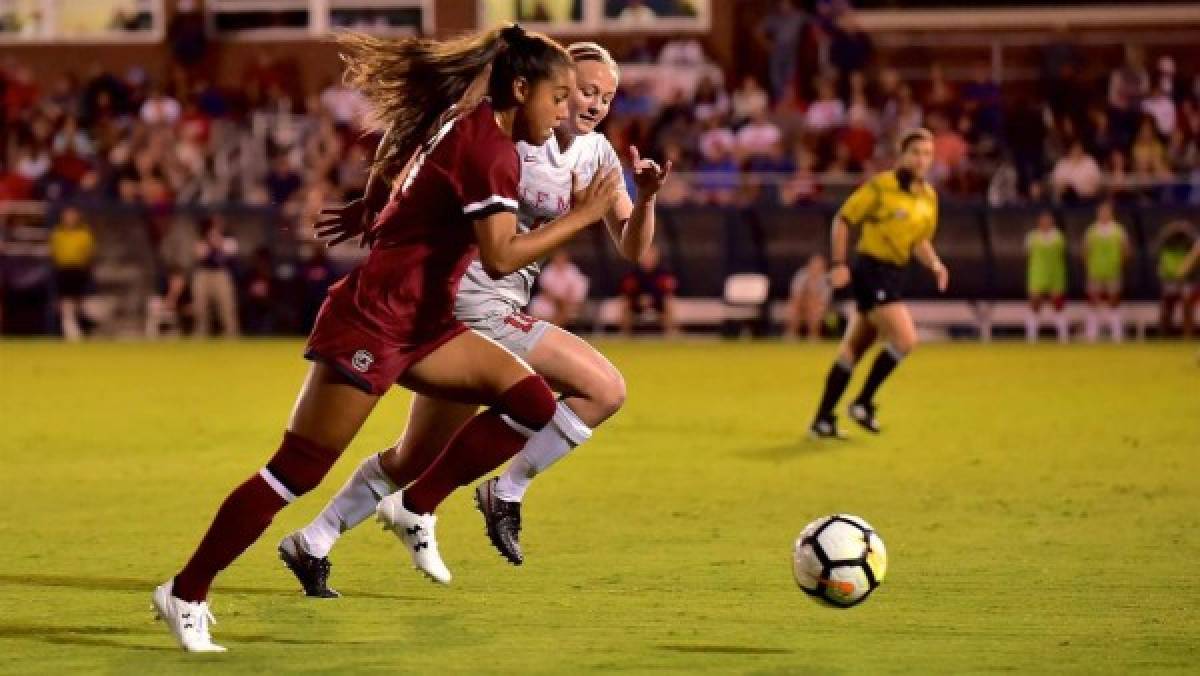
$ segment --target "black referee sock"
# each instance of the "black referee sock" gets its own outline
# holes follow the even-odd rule
[[[853,372],[853,365],[844,363],[840,358],[833,365],[828,374],[817,415],[818,420],[831,417],[838,402],[844,393]]]
[[[875,360],[870,370],[866,381],[861,392],[855,401],[861,403],[871,403],[878,389],[893,371],[904,355],[895,349],[892,345],[888,344],[881,351]]]

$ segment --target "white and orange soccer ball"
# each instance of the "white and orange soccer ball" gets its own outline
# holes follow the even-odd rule
[[[859,517],[846,514],[836,514],[816,519],[807,525],[795,541],[793,559],[793,575],[799,587],[811,597],[829,605],[841,608],[847,608],[861,603],[883,582],[887,568],[887,555],[883,541],[869,523]]]

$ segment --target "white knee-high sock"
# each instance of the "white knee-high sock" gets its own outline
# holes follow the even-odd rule
[[[508,502],[520,502],[533,478],[570,452],[575,447],[587,441],[592,436],[592,430],[563,402],[559,401],[551,423],[530,437],[524,448],[514,457],[504,474],[499,478],[495,490],[497,497]]]
[[[1037,342],[1040,325],[1040,315],[1031,308],[1027,312],[1025,320],[1025,329],[1027,342],[1032,343]]]
[[[1120,312],[1117,308],[1109,308],[1107,311],[1107,318],[1109,323],[1111,335],[1113,342],[1118,343],[1123,342],[1124,334],[1124,328],[1122,318]]]
[[[1095,308],[1089,308],[1087,312],[1085,323],[1085,337],[1090,342],[1094,342],[1098,339],[1099,327],[1099,318],[1098,316],[1099,310]]]
[[[378,502],[397,489],[383,471],[379,454],[373,454],[364,460],[355,472],[313,521],[301,531],[308,554],[319,558],[327,556],[342,534],[358,525],[375,512]]]
[[[1069,326],[1065,311],[1056,311],[1054,314],[1054,320],[1057,331],[1059,343],[1069,343]]]

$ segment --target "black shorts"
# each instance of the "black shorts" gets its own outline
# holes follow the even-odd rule
[[[91,277],[90,270],[85,268],[58,268],[55,274],[56,292],[59,297],[79,299],[87,293],[91,284]]]
[[[907,278],[907,268],[859,254],[855,259],[851,273],[851,285],[858,312],[864,314],[876,307],[903,300],[903,294]]]

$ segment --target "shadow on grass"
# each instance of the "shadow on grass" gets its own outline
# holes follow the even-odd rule
[[[22,586],[77,589],[88,591],[124,591],[143,592],[148,596],[162,580],[153,580],[134,578],[103,576],[82,576],[32,573],[28,574],[0,574],[0,586]],[[225,593],[264,596],[283,596],[292,597],[300,595],[299,590],[293,589],[229,586],[218,585],[215,590],[219,593]],[[349,598],[360,598],[382,600],[411,601],[429,601],[430,598],[373,592],[344,590],[344,595]]]
[[[774,655],[793,654],[793,650],[752,646],[712,645],[697,644],[693,645],[662,645],[654,646],[659,650],[682,653],[720,654],[739,655]]]
[[[166,643],[159,645],[145,645],[125,643],[108,637],[121,636],[147,636],[153,633],[147,630],[119,627],[97,626],[85,626],[75,627],[26,624],[0,624],[0,639],[21,639],[32,640],[55,645],[71,645],[118,648],[126,650],[175,652],[179,649]],[[166,631],[153,632],[166,638]]]
[[[853,438],[841,440],[817,440],[804,436],[799,436],[796,440],[767,447],[751,448],[739,450],[739,455],[751,460],[775,462],[791,461],[818,455],[831,453],[855,447],[858,443]]]
[[[17,639],[32,640],[55,645],[71,645],[117,648],[127,650],[170,652],[179,652],[172,642],[166,627],[140,628],[113,626],[62,626],[31,624],[0,624],[0,639]],[[348,645],[370,645],[365,641],[344,641],[325,639],[304,639],[277,637],[255,634],[243,634],[222,631],[217,638],[220,642],[233,644],[244,643],[291,645],[339,646]],[[153,637],[159,641],[154,645],[122,642],[115,637],[138,638]]]

